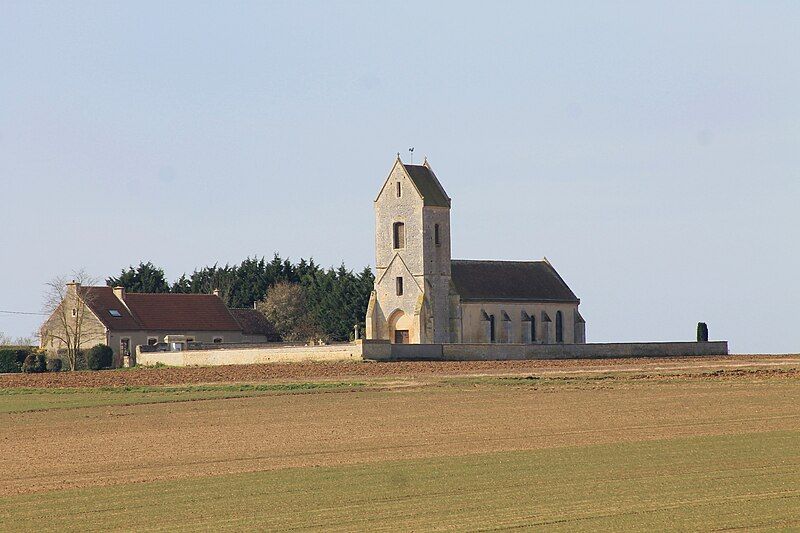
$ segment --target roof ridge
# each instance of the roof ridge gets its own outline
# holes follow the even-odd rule
[[[155,295],[160,296],[215,296],[214,294],[198,293],[184,293],[162,292],[158,293],[146,292],[126,292],[126,297],[132,295],[140,295],[151,296]]]
[[[523,264],[536,263],[548,263],[543,260],[503,260],[481,259],[451,259],[451,262],[460,262],[483,263],[519,263]]]

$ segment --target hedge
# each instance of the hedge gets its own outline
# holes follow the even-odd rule
[[[0,349],[0,373],[16,373],[21,372],[22,365],[25,359],[33,350],[29,348],[25,349],[12,349],[6,348],[4,349]]]

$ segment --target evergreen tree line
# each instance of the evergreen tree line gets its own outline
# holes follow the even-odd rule
[[[209,294],[215,289],[220,290],[220,296],[228,307],[253,307],[254,303],[264,301],[271,288],[280,283],[294,284],[302,288],[306,313],[318,330],[333,341],[345,341],[351,339],[354,325],[359,323],[363,332],[365,316],[370,294],[373,288],[374,276],[370,268],[366,266],[359,274],[347,269],[344,264],[337,268],[323,269],[312,260],[301,259],[296,264],[276,254],[270,262],[262,258],[247,258],[238,265],[207,266],[188,275],[184,274],[170,285],[161,269],[149,262],[141,262],[137,267],[131,266],[127,269],[123,269],[118,277],[108,277],[106,283],[110,286],[123,286],[128,292],[149,293],[196,293]]]

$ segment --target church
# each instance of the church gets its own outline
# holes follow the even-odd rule
[[[374,203],[375,223],[376,276],[366,315],[366,338],[394,343],[433,344],[458,343],[585,344],[585,322],[578,310],[580,301],[551,264],[547,261],[451,260],[450,217],[451,201],[426,159],[422,165],[403,164],[399,154]]]

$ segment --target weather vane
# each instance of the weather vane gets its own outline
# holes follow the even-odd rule
[[[413,164],[413,157],[414,147],[410,147],[408,150],[410,153],[410,164]]]

